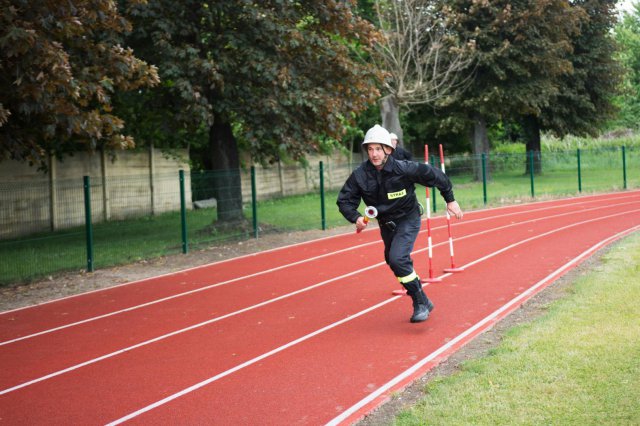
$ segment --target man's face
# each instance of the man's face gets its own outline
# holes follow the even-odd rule
[[[385,146],[381,144],[367,144],[367,149],[368,157],[370,161],[376,168],[381,169],[384,165],[386,161],[386,157],[391,153],[385,150]],[[387,148],[389,151],[391,149]]]

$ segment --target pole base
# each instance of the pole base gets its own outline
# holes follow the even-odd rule
[[[408,292],[404,289],[396,289],[398,290],[393,290],[392,293],[394,295],[406,295],[407,293]]]
[[[444,272],[450,273],[463,272],[464,270],[464,268],[457,267],[455,268],[446,268],[445,267]]]

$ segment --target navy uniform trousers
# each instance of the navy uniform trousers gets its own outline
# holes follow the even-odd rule
[[[407,283],[413,281],[417,276],[413,267],[413,262],[410,256],[421,225],[420,214],[417,208],[413,212],[397,220],[390,224],[383,221],[379,222],[381,236],[385,246],[384,256],[385,260],[401,283]]]

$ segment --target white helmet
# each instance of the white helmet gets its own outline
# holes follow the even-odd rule
[[[389,147],[393,149],[394,147],[391,142],[391,138],[389,132],[384,128],[377,124],[375,126],[369,129],[365,135],[364,140],[362,144],[363,146],[370,143],[378,143]]]
[[[391,140],[396,139],[397,141],[398,137],[395,133],[390,133],[390,138],[393,139]]]

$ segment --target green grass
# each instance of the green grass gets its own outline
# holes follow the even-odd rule
[[[169,254],[180,253],[182,249],[181,221],[179,212],[172,212],[154,216],[134,219],[96,223],[93,227],[94,253],[94,269],[116,265],[130,263]],[[84,226],[52,233],[40,234],[26,238],[0,241],[0,284],[31,280],[70,270],[85,270],[87,266],[86,235]],[[216,209],[190,210],[187,217],[189,243],[192,247],[240,238],[247,238],[247,232],[236,229],[217,233],[206,228],[216,219]]]
[[[295,196],[260,202],[259,201],[257,210],[258,222],[263,225],[268,224],[267,228],[277,229],[283,231],[321,229],[322,223],[321,203],[319,194],[306,194],[308,195]],[[338,190],[325,192],[325,219],[327,228],[349,224],[339,212],[336,203]]]
[[[35,236],[28,239],[3,241],[0,242],[0,285],[13,282],[27,281],[33,278],[46,276],[63,271],[86,269],[86,245],[83,232],[76,229],[52,234]]]
[[[632,149],[640,149],[640,134],[635,134],[617,137],[603,137],[597,138],[585,137],[567,136],[561,140],[550,135],[544,134],[541,139],[541,148],[543,152],[556,153],[561,153],[570,151],[574,151],[578,148],[585,150],[600,150],[604,149],[617,150],[622,146]],[[508,143],[504,144],[498,143],[494,143],[491,149],[493,153],[504,154],[525,153],[525,144],[521,143]]]
[[[432,382],[426,388],[427,396],[411,409],[398,414],[395,424],[400,426],[415,425],[585,425],[623,425],[640,424],[640,316],[640,234],[621,242],[603,257],[601,264],[576,279],[569,296],[552,304],[544,316],[528,324],[511,329],[501,344],[486,357],[464,363],[461,372]]]

